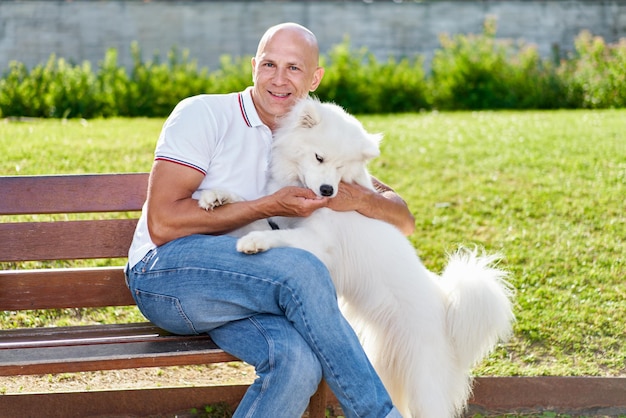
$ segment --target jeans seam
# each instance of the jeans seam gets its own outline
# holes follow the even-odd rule
[[[154,298],[169,299],[174,303],[174,306],[179,315],[187,325],[191,331],[195,334],[199,334],[193,325],[193,322],[189,318],[183,309],[178,298],[168,295],[150,292],[139,289],[134,289],[134,291],[137,296],[137,303],[138,307],[143,308],[143,303],[139,297],[139,294],[149,295]]]
[[[306,329],[308,338],[313,344],[313,348],[319,360],[324,362],[326,365],[329,373],[331,373],[338,386],[343,393],[344,399],[349,400],[354,413],[358,415],[354,407],[356,403],[355,399],[349,396],[345,388],[341,386],[341,381],[332,366],[319,348],[320,343],[315,338],[311,331],[308,320],[302,308],[302,304],[295,291],[285,283],[282,286],[289,290],[291,295],[291,299],[299,308],[295,310],[301,318],[304,326]],[[277,284],[278,286],[282,285]]]
[[[268,345],[268,361],[269,373],[262,378],[261,388],[257,397],[246,414],[246,417],[253,417],[257,408],[258,404],[265,395],[271,380],[270,376],[274,376],[275,364],[275,347],[273,339],[271,339],[263,326],[253,317],[248,318],[251,322],[259,331],[264,337]]]

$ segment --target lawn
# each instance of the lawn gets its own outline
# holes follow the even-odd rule
[[[423,113],[359,117],[370,131],[383,132],[382,155],[369,166],[375,175],[395,188],[407,201],[416,218],[417,231],[409,238],[427,266],[438,272],[444,267],[446,255],[460,245],[475,246],[504,255],[501,265],[511,272],[510,281],[517,290],[515,308],[517,319],[514,336],[474,370],[477,375],[626,375],[626,338],[623,331],[626,318],[626,110],[589,111],[563,111]],[[163,119],[109,119],[105,120],[54,120],[0,121],[0,175],[148,171]],[[15,320],[10,313],[0,313],[0,328]]]

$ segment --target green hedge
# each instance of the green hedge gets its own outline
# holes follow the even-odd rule
[[[441,48],[435,52],[427,72],[422,56],[380,62],[366,49],[352,50],[348,39],[321,58],[326,70],[324,81],[316,93],[321,100],[337,102],[353,113],[387,113],[425,110],[600,108],[626,108],[626,38],[615,44],[610,44],[584,30],[575,40],[575,52],[564,58],[543,59],[533,45],[497,39],[494,20],[486,20],[482,34],[474,35],[441,36]],[[182,98],[201,93],[223,93],[241,90],[251,83],[250,57],[239,58],[223,57],[219,69],[212,71],[198,67],[187,51],[171,50],[165,63],[156,55],[144,63],[139,46],[135,42],[132,46],[133,67],[128,70],[118,65],[117,50],[109,50],[94,72],[88,61],[78,66],[52,54],[46,64],[37,66],[30,70],[22,63],[12,62],[0,80],[0,116],[71,118],[76,117],[88,118],[118,116],[166,116]]]

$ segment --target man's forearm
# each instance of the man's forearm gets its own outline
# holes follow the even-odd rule
[[[415,226],[415,220],[406,203],[399,195],[392,190],[388,189],[380,192],[371,194],[366,205],[358,211],[365,216],[381,220],[391,224],[398,228],[406,236],[410,235],[414,232]]]

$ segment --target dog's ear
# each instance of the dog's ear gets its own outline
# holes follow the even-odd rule
[[[303,103],[299,113],[299,126],[306,129],[312,128],[320,123],[320,119],[318,110],[316,106],[319,105],[312,100],[307,98]]]
[[[366,144],[363,148],[362,153],[364,160],[370,160],[374,158],[379,156],[380,154],[379,144],[382,139],[382,134],[379,133],[375,134],[368,134]]]

